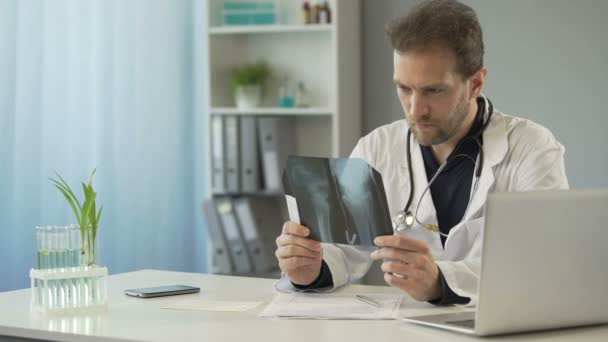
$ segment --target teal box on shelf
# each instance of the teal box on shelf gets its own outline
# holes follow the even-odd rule
[[[223,25],[271,25],[276,23],[276,11],[275,4],[271,2],[254,3],[250,2],[228,2],[223,4],[223,9],[222,13],[223,17]]]

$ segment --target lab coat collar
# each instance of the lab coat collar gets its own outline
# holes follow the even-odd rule
[[[483,171],[486,171],[486,167],[492,168],[502,161],[506,156],[508,149],[507,129],[505,120],[503,114],[494,109],[494,113],[488,126],[483,134],[483,142],[484,158],[485,158]]]
[[[508,151],[508,143],[506,125],[503,114],[495,111],[488,126],[483,134],[483,141],[484,163],[477,189],[471,189],[476,192],[472,196],[470,205],[465,217],[464,221],[468,220],[473,217],[477,217],[481,215],[479,212],[484,206],[487,198],[487,194],[495,187],[495,178],[494,174],[496,165],[503,161]]]
[[[508,150],[508,144],[506,128],[506,123],[503,114],[499,112],[494,107],[494,113],[488,126],[483,134],[484,165],[484,169],[482,173],[486,171],[486,167],[492,168],[503,160]],[[419,169],[415,166],[422,165],[422,171],[425,173],[423,160],[417,160],[414,155],[418,154],[421,158],[420,146],[412,133],[411,143],[412,153],[412,163],[414,167],[414,173],[417,174]],[[405,153],[398,154],[399,164],[404,168],[408,168],[406,156],[407,151],[404,147]],[[403,147],[407,141],[407,133],[409,128],[406,120],[402,120],[404,124],[403,127]],[[488,99],[484,96],[485,102],[485,108],[489,108]]]
[[[506,123],[503,115],[495,110],[490,122],[483,134],[483,141],[484,163],[477,189],[470,189],[476,193],[472,194],[471,202],[464,218],[463,223],[475,217],[479,217],[487,199],[487,195],[493,188],[495,184],[494,167],[504,159],[508,150],[508,141],[507,136]],[[415,191],[410,210],[414,212],[419,201],[423,191],[428,186],[428,181],[420,147],[413,134],[411,137],[411,158],[414,177]],[[436,210],[429,190],[422,200],[417,218],[422,222],[426,223],[437,224],[437,219]],[[400,157],[402,167],[407,170],[407,160],[404,152]],[[450,236],[462,227],[462,223],[454,227],[450,232]],[[407,142],[407,123],[405,123],[404,142]]]
[[[461,223],[451,229],[445,243],[446,249],[451,239],[470,220],[483,216],[483,209],[487,200],[487,195],[495,188],[495,166],[501,162],[505,157],[508,151],[508,143],[506,125],[504,117],[501,113],[495,111],[488,126],[483,134],[483,148],[485,160],[479,181],[477,189],[471,188],[472,194],[469,206]]]

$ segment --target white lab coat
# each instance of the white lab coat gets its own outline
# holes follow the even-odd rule
[[[483,228],[483,210],[488,193],[494,191],[502,192],[559,189],[569,188],[564,165],[564,148],[547,129],[529,120],[506,115],[495,111],[490,123],[483,134],[484,163],[477,190],[473,195],[469,208],[461,223],[452,228],[443,249],[439,234],[418,226],[398,234],[421,240],[428,245],[450,288],[458,295],[471,298],[469,305],[475,305],[477,300],[477,290],[480,271],[481,251]],[[410,189],[406,152],[407,122],[401,120],[378,128],[359,140],[351,155],[352,158],[362,158],[381,173],[391,214],[403,211],[408,198]],[[329,267],[333,278],[334,289],[361,278],[371,266],[370,251],[351,246],[323,244],[323,258]],[[410,210],[414,211],[423,191],[428,183],[420,148],[412,134],[411,158],[414,175],[415,191]],[[420,222],[437,224],[436,212],[431,196],[428,192],[422,200],[417,216]],[[275,286],[279,291],[291,291],[295,289],[284,275]]]

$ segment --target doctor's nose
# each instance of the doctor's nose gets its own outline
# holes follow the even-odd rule
[[[416,95],[411,95],[409,103],[409,113],[412,118],[417,119],[421,117],[425,116],[429,114],[429,107],[427,102],[420,96]]]

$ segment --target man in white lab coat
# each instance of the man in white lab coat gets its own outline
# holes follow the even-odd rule
[[[391,286],[401,289],[415,299],[443,305],[476,303],[483,228],[483,209],[489,192],[568,189],[564,165],[564,148],[547,129],[531,121],[497,112],[482,93],[487,72],[483,64],[484,49],[481,29],[475,13],[470,7],[453,0],[434,0],[421,3],[406,16],[391,22],[386,28],[394,50],[394,80],[397,93],[405,114],[405,119],[378,128],[360,140],[350,156],[365,160],[382,174],[391,214],[411,213],[407,220],[414,224],[392,236],[377,237],[375,243],[379,248],[372,253],[355,247],[326,244],[308,239],[309,229],[293,222],[285,222],[282,233],[277,239],[277,257],[284,276],[276,285],[281,290],[314,289],[321,291],[330,290],[365,276],[373,260],[384,260],[381,266],[385,281]]]

